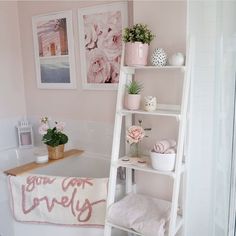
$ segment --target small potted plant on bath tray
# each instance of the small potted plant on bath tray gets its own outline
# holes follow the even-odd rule
[[[141,97],[140,92],[142,91],[143,87],[143,85],[134,80],[133,81],[129,83],[126,87],[127,91],[127,94],[125,96],[125,107],[130,110],[138,110],[140,106]]]
[[[128,28],[130,27],[125,28],[123,36],[123,40],[125,43],[125,64],[129,66],[142,66],[147,65],[147,61],[149,46],[151,42],[154,38],[155,36],[147,27],[147,25],[143,24],[136,24],[132,26],[132,27]]]
[[[175,166],[176,151],[175,149],[176,145],[176,141],[174,140],[161,140],[155,144],[150,154],[152,167],[157,170],[162,171],[173,171]]]
[[[52,128],[51,129],[49,123],[49,119],[48,117],[45,117],[41,118],[41,124],[39,128],[39,132],[42,136],[43,134],[42,141],[43,143],[47,145],[49,159],[56,159],[63,158],[64,152],[64,147],[65,145],[68,141],[68,136],[65,134],[63,132],[65,125],[65,123],[63,122],[55,122],[55,126]]]

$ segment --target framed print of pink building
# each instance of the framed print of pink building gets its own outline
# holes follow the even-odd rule
[[[39,49],[39,56],[42,57],[47,56],[51,56],[68,55],[68,46],[67,33],[66,22],[66,18],[62,18],[62,19],[51,20],[44,22],[39,22],[37,26],[38,41]]]
[[[75,67],[74,46],[73,32],[72,17],[72,11],[64,11],[62,12],[58,12],[35,16],[32,17],[33,34],[35,55],[35,66],[36,76],[38,88],[43,89],[75,89],[76,87]]]

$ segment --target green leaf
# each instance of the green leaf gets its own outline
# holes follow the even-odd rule
[[[131,82],[126,87],[129,95],[130,94],[138,94],[142,91],[143,87],[143,85],[134,80]]]

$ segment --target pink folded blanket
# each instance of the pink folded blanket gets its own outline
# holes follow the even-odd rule
[[[8,177],[9,185],[11,196],[11,203],[14,216],[17,221],[25,222],[48,223],[62,225],[89,226],[93,227],[96,226],[103,226],[105,221],[106,202],[107,192],[107,186],[108,178],[95,179],[89,178],[65,177],[61,177],[41,175],[31,175],[27,174],[22,176],[12,176]]]
[[[153,148],[155,152],[160,153],[175,153],[175,149],[174,148],[176,145],[176,141],[171,139],[169,140],[162,140],[158,142],[154,145],[154,148]],[[171,151],[169,150],[170,148],[171,150]]]

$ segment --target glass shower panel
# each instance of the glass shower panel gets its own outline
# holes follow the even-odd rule
[[[215,168],[212,180],[212,186],[214,186],[214,192],[212,204],[213,230],[213,236],[221,236],[228,235],[229,206],[230,194],[231,171],[234,129],[235,95],[235,51],[236,43],[235,39],[236,29],[236,18],[235,14],[236,10],[236,2],[230,1],[222,1],[217,4],[216,21],[217,25],[216,52],[216,65],[215,69],[216,73],[215,95],[214,104],[214,112],[215,116],[214,123],[216,128],[214,135],[214,161],[213,165]]]
[[[189,160],[188,197],[187,210],[187,217],[186,235],[197,236],[228,236],[228,230],[229,206],[232,156],[232,146],[234,124],[235,78],[235,50],[236,2],[230,1],[189,1],[189,28],[190,34],[195,40],[195,52],[192,73],[192,80],[190,112],[191,113],[190,130],[190,136],[188,156]]]

